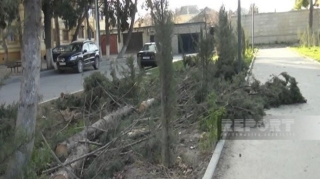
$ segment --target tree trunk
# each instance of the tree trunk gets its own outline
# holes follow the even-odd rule
[[[86,10],[87,8],[86,13],[86,17],[87,31],[87,36],[90,41],[91,39],[91,34],[89,20],[89,15],[88,8],[89,10],[89,5],[87,5]]]
[[[120,13],[121,9],[120,8],[120,4],[119,0],[117,0],[117,6],[116,10],[117,14],[117,29],[118,39],[118,43],[121,43],[121,35],[120,37],[121,33],[121,26],[120,22],[121,24],[120,17]]]
[[[122,58],[125,53],[127,49],[127,47],[130,41],[134,25],[136,12],[136,8],[133,13],[131,19],[131,23],[128,31],[128,35],[126,40],[120,52],[117,57],[118,58]],[[137,7],[137,0],[135,0],[135,8]]]
[[[310,4],[309,19],[309,26],[310,32],[312,32],[313,22],[313,8],[314,10],[313,4],[313,0],[310,0]]]
[[[22,32],[23,34],[22,27],[23,26],[20,15],[20,11],[18,7],[17,9],[17,19],[18,29],[18,33],[20,45],[20,60],[24,59],[23,55],[24,57],[23,43],[23,39]],[[22,68],[23,69],[24,69],[23,65]]]
[[[52,47],[52,39],[51,35],[52,23],[51,21],[52,17],[52,11],[50,6],[50,2],[48,1],[44,1],[43,4],[44,22],[45,33],[45,37],[46,55],[47,69],[51,69],[53,68],[53,64]]]
[[[109,27],[110,29],[109,17],[110,19],[109,14],[109,7],[108,0],[104,0],[104,9],[105,19],[105,23],[106,39],[106,59],[109,59],[110,57],[110,30]]]
[[[158,51],[156,59],[162,59],[158,61],[160,70],[161,96],[161,104],[162,138],[162,164],[167,167],[170,167],[172,164],[172,155],[170,150],[171,140],[171,133],[170,122],[174,117],[175,109],[175,93],[173,81],[173,77],[172,52],[171,40],[173,32],[173,28],[172,17],[169,18],[170,14],[168,12],[166,0],[161,0],[160,5],[161,7],[157,8],[157,16],[153,15],[154,22],[156,22],[155,26],[157,43],[156,41]]]
[[[80,28],[85,18],[86,14],[85,11],[82,16],[78,18],[78,22],[76,28],[76,29],[72,37],[72,41],[76,41],[77,39]]]
[[[114,112],[104,117],[104,118],[99,120],[93,124],[91,126],[72,136],[66,140],[58,144],[56,148],[56,155],[59,157],[66,154],[71,152],[71,150],[77,146],[78,142],[78,141],[85,140],[85,139],[92,140],[99,136],[100,135],[102,131],[98,129],[108,130],[108,127],[112,127],[112,125],[110,125],[116,121],[119,117],[126,115],[132,112],[133,112],[134,108],[131,106],[125,106],[125,107]],[[107,127],[102,127],[105,126]]]
[[[8,56],[8,52],[7,39],[7,31],[8,30],[4,29],[2,31],[2,38],[1,36],[2,40],[2,45],[4,49],[5,53],[4,54],[4,60],[6,64],[9,62]]]
[[[5,178],[20,178],[23,174],[23,170],[26,169],[31,158],[34,144],[35,129],[38,100],[38,96],[40,73],[40,43],[39,34],[41,33],[40,29],[41,19],[41,0],[24,0],[24,16],[26,20],[24,23],[23,46],[24,52],[24,58],[22,61],[24,64],[25,69],[24,69],[21,81],[20,102],[19,100],[18,112],[15,129],[15,137],[14,141],[16,146],[15,152],[10,156]]]
[[[54,17],[55,29],[55,33],[57,34],[53,34],[56,36],[56,46],[60,46],[61,45],[60,36],[60,26],[59,22],[58,17]]]

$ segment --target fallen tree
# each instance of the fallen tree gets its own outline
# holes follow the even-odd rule
[[[85,129],[61,143],[57,145],[55,153],[59,157],[67,156],[63,164],[66,167],[59,170],[52,175],[51,179],[67,179],[72,178],[69,171],[76,173],[76,169],[80,169],[86,159],[86,154],[90,153],[89,141],[87,144],[85,141],[92,140],[98,137],[103,131],[107,131],[115,125],[112,124],[116,123],[116,120],[123,116],[128,115],[136,109],[132,106],[128,105],[110,114],[99,120],[90,126],[85,128]],[[140,106],[144,105],[144,110],[151,106],[155,99],[151,98],[141,103]],[[98,151],[104,149],[107,145],[100,147]],[[80,158],[84,155],[85,157]]]
[[[73,148],[78,145],[78,141],[85,140],[89,140],[89,141],[94,139],[98,136],[104,131],[108,130],[108,129],[115,120],[122,116],[124,116],[128,114],[134,110],[134,106],[128,105],[120,109],[107,115],[90,126],[86,127],[85,129],[78,133],[72,136],[66,140],[60,143],[56,146],[55,152],[58,157],[64,156],[69,153],[70,153]]]

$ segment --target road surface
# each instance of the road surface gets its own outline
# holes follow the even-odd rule
[[[320,179],[320,140],[298,140],[293,137],[286,140],[275,140],[276,136],[273,140],[262,140],[257,137],[246,140],[227,140],[213,178],[216,179],[269,179],[273,178],[282,179]],[[276,48],[272,49],[263,49],[259,50],[257,58],[253,68],[253,74],[260,81],[265,82],[273,74],[277,75],[285,70],[290,75],[296,78],[301,91],[304,96],[308,101],[306,104],[284,106],[274,109],[267,110],[266,112],[269,117],[276,116],[290,116],[296,120],[302,119],[308,122],[310,115],[320,118],[320,95],[319,91],[320,87],[320,64],[305,59],[289,49],[285,48]],[[314,130],[315,133],[320,136],[320,130]],[[319,128],[320,123],[317,123],[315,127]]]
[[[94,72],[93,68],[90,67],[85,70],[83,74],[79,74],[75,72],[68,72],[60,74],[55,71],[49,71],[41,72],[40,83],[40,95],[42,96],[42,100],[45,101],[59,96],[61,92],[66,93],[70,93],[78,91],[83,89],[83,78],[89,75]],[[1,87],[0,92],[0,104],[10,104],[14,102],[19,100],[20,86],[20,81],[19,77],[15,77],[6,81],[4,86]],[[106,72],[107,77],[110,77],[110,61],[102,61],[99,71]],[[175,55],[173,62],[181,60],[181,55]],[[125,60],[119,60],[118,65],[125,65]]]

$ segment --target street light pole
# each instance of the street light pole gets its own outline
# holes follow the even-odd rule
[[[242,32],[241,25],[241,7],[240,0],[238,0],[238,73],[242,72],[241,71],[241,65],[242,67],[241,60],[241,55],[242,57],[241,50],[241,36]]]
[[[252,9],[252,51],[254,48],[254,17],[255,9],[255,5],[253,2]]]
[[[100,21],[99,17],[98,4],[98,0],[95,0],[95,13],[96,11],[95,15],[96,27],[96,44],[99,48],[99,19]]]
[[[95,12],[96,26],[96,44],[99,49],[100,56],[100,60],[102,56],[101,52],[100,41],[100,22],[99,11],[98,4],[98,0],[95,0],[95,10],[96,14]]]

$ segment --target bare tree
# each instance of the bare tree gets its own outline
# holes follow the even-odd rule
[[[41,19],[41,0],[24,0],[24,16],[25,18],[24,23],[23,44],[24,54],[22,62],[24,67],[21,84],[20,98],[18,110],[18,115],[15,128],[15,148],[14,153],[10,156],[5,178],[22,178],[24,169],[27,167],[32,155],[32,151],[34,146],[34,140],[36,121],[36,117],[38,101],[38,93],[40,74],[40,36],[39,38]]]
[[[173,33],[173,28],[172,13],[168,9],[168,0],[148,0],[148,5],[151,9],[151,13],[155,24],[155,39],[158,51],[156,58],[159,65],[160,71],[161,95],[161,100],[162,116],[161,114],[162,122],[162,162],[164,166],[169,167],[171,166],[172,162],[170,147],[172,138],[171,137],[170,121],[172,121],[174,117],[175,113],[175,104],[176,102],[175,97],[175,93],[173,81],[173,77],[172,50],[171,41]]]

